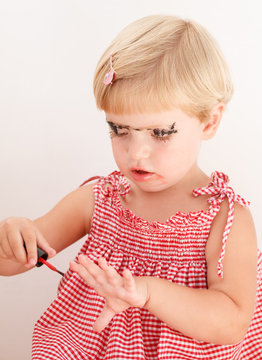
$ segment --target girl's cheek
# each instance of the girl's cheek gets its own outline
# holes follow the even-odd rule
[[[155,151],[153,152],[157,155],[167,157],[167,158],[175,154],[175,148],[173,143],[169,140],[165,141],[167,142],[162,141],[158,141],[158,142],[159,143],[155,144],[154,149]]]

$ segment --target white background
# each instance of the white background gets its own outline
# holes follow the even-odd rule
[[[203,24],[218,40],[229,63],[235,86],[235,94],[226,112],[220,129],[215,139],[203,145],[200,158],[200,165],[209,174],[214,170],[221,170],[229,174],[232,184],[237,191],[251,201],[258,235],[259,246],[262,247],[262,228],[261,221],[262,201],[261,178],[262,173],[261,158],[261,137],[262,51],[261,36],[262,30],[260,0],[255,1],[165,0],[108,1],[70,0],[1,0],[0,5],[0,200],[0,219],[12,216],[38,217],[47,211],[61,198],[89,177],[95,175],[105,175],[115,169],[103,113],[96,110],[92,89],[92,79],[97,60],[114,36],[126,25],[137,18],[152,14],[172,14],[194,19]],[[30,356],[33,325],[55,296],[59,275],[43,267],[22,275],[0,278],[0,360],[28,360]],[[82,244],[82,240],[51,261],[63,270],[67,270],[68,264]]]

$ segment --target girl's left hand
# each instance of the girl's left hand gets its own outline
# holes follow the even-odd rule
[[[109,323],[115,314],[119,313],[131,307],[143,307],[149,299],[147,283],[147,277],[133,277],[131,271],[127,269],[123,270],[123,277],[112,266],[107,263],[106,259],[102,257],[98,259],[98,265],[88,259],[88,257],[84,255],[80,255],[78,259],[80,263],[72,262],[70,264],[71,269],[76,272],[85,280],[87,284],[95,290],[99,295],[104,297],[106,301],[104,308],[92,327],[98,332],[102,331]]]

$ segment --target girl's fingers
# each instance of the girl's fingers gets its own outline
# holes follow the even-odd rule
[[[96,285],[96,282],[94,278],[93,277],[84,266],[73,261],[71,261],[70,264],[70,268],[78,274],[89,286],[95,289]]]
[[[79,254],[78,260],[80,264],[88,270],[91,274],[96,272],[97,265],[96,265],[91,261],[90,261],[86,255],[81,254],[80,256]]]
[[[131,291],[135,289],[135,283],[131,272],[127,269],[123,272],[123,277],[119,275],[119,274],[114,268],[114,267],[108,264],[105,258],[98,258],[98,265],[89,260],[87,256],[80,255],[78,259],[80,264],[82,265],[98,284],[103,285],[104,284],[112,286],[112,288],[118,289],[118,292],[122,293],[121,289],[125,288],[126,290]],[[84,275],[83,273],[79,275]]]
[[[29,227],[25,227],[27,228],[22,229],[22,239],[26,252],[27,260],[27,264],[28,266],[35,265],[37,261],[37,244],[36,235],[35,231],[31,228]]]
[[[99,265],[101,269],[105,271],[105,274],[108,280],[111,284],[117,285],[121,279],[120,275],[118,273],[114,268],[114,267],[108,264],[105,258],[99,258],[98,261],[98,265]]]
[[[109,266],[105,258],[102,257],[98,259],[98,264],[102,270],[103,269],[105,271],[107,271],[109,267]]]
[[[56,254],[56,250],[50,246],[45,238],[40,231],[36,229],[35,233],[36,235],[36,239],[38,247],[40,248],[48,254],[48,259],[54,257]]]
[[[8,258],[4,250],[4,244],[7,240],[6,239],[2,237],[1,239],[2,239],[1,243],[0,244],[0,257],[3,258]],[[1,233],[0,235],[1,237]]]
[[[4,253],[8,259],[14,259],[15,257],[9,242],[8,238],[4,238],[1,243],[2,249]]]
[[[9,235],[9,242],[13,252],[16,259],[19,263],[26,264],[28,263],[28,259],[26,249],[24,246],[24,243],[23,238],[21,234],[18,230],[14,231],[13,232],[13,233]]]
[[[105,282],[104,281],[104,272],[100,267],[90,260],[89,260],[87,256],[84,255],[80,255],[78,259],[80,264],[83,265],[83,266],[94,279],[99,283]]]
[[[53,256],[57,253],[54,249],[50,247],[48,243],[44,237],[37,229],[30,226],[31,227],[24,227],[21,231],[27,254],[27,265],[34,265],[36,264],[38,259],[37,256],[37,247],[41,248],[44,251],[48,254],[48,258],[54,257]]]
[[[113,296],[113,298],[118,290],[119,293],[119,287],[121,290],[122,284],[122,279],[118,273],[112,267],[108,265],[105,259],[99,259],[98,263],[101,267],[89,260],[87,256],[82,255],[78,256],[79,264],[73,262],[71,265],[72,270],[77,272],[86,282],[90,286],[95,290],[98,294],[107,298]],[[112,276],[117,279],[109,281],[107,271],[112,272]],[[121,281],[121,285],[119,281],[119,277]]]
[[[56,254],[55,250],[50,247],[48,243],[32,221],[28,219],[24,218],[8,218],[0,223],[0,238],[2,253],[5,257],[13,261],[26,265],[27,267],[31,267],[35,265],[37,261],[37,245],[47,253],[49,258]]]
[[[0,258],[4,259],[8,258],[7,257],[4,252],[0,244]]]

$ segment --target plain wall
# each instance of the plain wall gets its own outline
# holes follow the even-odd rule
[[[92,92],[92,79],[97,60],[114,36],[126,25],[137,18],[152,14],[172,14],[194,19],[204,25],[218,40],[229,63],[235,87],[234,96],[226,111],[222,124],[215,139],[203,145],[200,158],[200,165],[209,174],[214,170],[221,170],[228,174],[235,190],[250,201],[258,236],[259,246],[262,247],[262,233],[261,216],[262,204],[261,177],[262,173],[261,158],[261,113],[260,108],[262,88],[261,1],[249,1],[169,0],[96,1],[82,0],[9,0],[0,2],[0,214],[0,220],[9,216],[21,216],[35,218],[46,212],[60,199],[92,175],[105,175],[114,170],[115,166],[110,149],[110,142],[103,112],[97,112]],[[0,278],[0,360],[28,360],[30,356],[33,325],[55,296],[60,276],[43,267],[18,276]],[[70,259],[74,257],[84,240],[81,240],[51,261],[62,270],[66,270]]]

